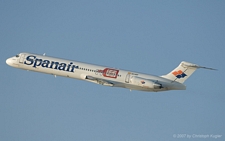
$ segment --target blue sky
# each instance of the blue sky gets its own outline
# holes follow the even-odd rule
[[[218,140],[224,140],[225,132],[225,127],[224,123],[225,115],[224,111],[225,107],[224,81],[225,25],[225,1],[219,1],[132,1],[46,1],[29,1],[25,0],[17,1],[0,1],[0,16],[1,20],[0,27],[1,78],[0,85],[1,90],[0,97],[0,140],[37,141],[42,140],[55,141],[60,140],[75,141],[91,141],[95,140],[102,141],[109,140],[113,141],[162,140],[191,140],[187,138],[180,139],[172,136],[177,134],[200,135],[222,135]],[[150,93],[118,88],[105,87],[87,82],[59,77],[16,69],[6,65],[5,60],[10,57],[21,52],[28,52],[53,56],[130,70],[151,74],[160,75],[167,74],[183,60],[218,69],[218,71],[198,70],[185,83],[187,91],[173,91],[157,93]],[[195,140],[202,140],[202,138],[191,138]],[[204,140],[215,140],[214,138],[207,138]]]

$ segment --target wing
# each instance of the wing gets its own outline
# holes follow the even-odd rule
[[[85,80],[95,83],[107,86],[114,86],[114,83],[110,81],[103,79],[98,78],[91,76],[87,75],[85,78]]]

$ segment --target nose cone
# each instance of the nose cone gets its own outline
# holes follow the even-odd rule
[[[11,66],[13,65],[13,62],[11,58],[8,58],[6,61],[6,65],[7,63],[10,67]]]
[[[7,63],[9,65],[11,61],[9,60],[11,59],[7,59],[6,61],[6,65]]]

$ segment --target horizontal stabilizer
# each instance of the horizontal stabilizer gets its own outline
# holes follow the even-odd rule
[[[187,69],[189,67],[190,68],[191,67],[196,68],[200,68],[212,70],[216,70],[218,69],[211,68],[200,66],[193,64],[195,65],[186,65]]]

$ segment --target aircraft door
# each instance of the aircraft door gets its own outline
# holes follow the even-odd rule
[[[19,63],[23,63],[25,56],[25,54],[21,54],[20,56]]]
[[[129,71],[127,75],[126,74],[125,82],[128,83],[129,83],[131,77],[131,73]]]

